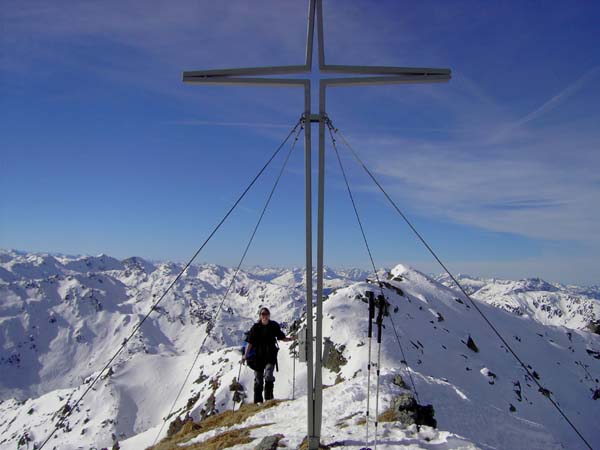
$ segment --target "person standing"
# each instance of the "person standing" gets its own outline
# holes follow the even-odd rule
[[[279,349],[277,345],[277,341],[291,341],[296,338],[286,336],[282,331],[279,324],[276,321],[270,320],[270,312],[268,308],[262,307],[259,312],[259,320],[253,325],[248,334],[246,350],[241,361],[246,362],[251,351],[254,350],[254,354],[252,364],[255,374],[254,383],[254,403],[258,403],[263,402],[263,386],[264,388],[264,401],[273,399],[273,391],[275,379],[274,374],[275,367],[277,363],[277,353]]]

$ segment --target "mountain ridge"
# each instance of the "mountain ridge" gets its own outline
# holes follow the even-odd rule
[[[2,252],[0,270],[0,325],[2,378],[0,382],[0,448],[14,448],[19,441],[39,443],[49,433],[66,401],[77,399],[134,326],[184,266],[176,263],[151,263],[136,256],[120,261],[103,254],[94,259],[15,254],[9,257]],[[231,408],[233,398],[229,386],[239,371],[239,345],[261,306],[266,304],[288,333],[306,322],[303,271],[264,269],[258,274],[242,270],[218,320],[215,312],[235,270],[212,264],[191,266],[94,389],[56,435],[62,449],[111,447],[118,440],[123,450],[144,448],[151,444],[197,351],[197,345],[211,328],[206,348],[174,410],[198,418]],[[541,448],[583,448],[533,383],[481,321],[462,294],[405,265],[397,265],[385,279],[384,291],[390,305],[389,317],[394,319],[405,352],[399,352],[391,323],[385,322],[381,370],[382,374],[381,401],[386,408],[404,391],[415,395],[408,381],[412,377],[422,400],[434,406],[439,429],[425,429],[422,434],[409,426],[382,425],[387,441],[380,448],[395,448],[393,442],[424,448],[437,441],[437,448]],[[491,301],[478,300],[477,291],[473,298],[530,364],[557,401],[569,411],[595,444],[600,442],[592,420],[600,410],[598,383],[600,376],[600,337],[571,319],[560,325],[545,322],[532,314],[517,314]],[[325,281],[324,334],[329,340],[324,380],[328,402],[324,407],[332,417],[324,417],[323,442],[346,442],[341,448],[356,449],[363,445],[351,431],[365,429],[359,418],[364,417],[367,349],[364,291],[379,289],[372,279],[353,280],[331,270]],[[306,368],[296,363],[295,398],[246,423],[275,423],[252,432],[257,437],[284,429],[288,446],[295,448],[303,438],[304,424],[299,425],[306,403]],[[294,347],[285,342],[280,353],[280,370],[275,391],[276,398],[291,399]],[[251,397],[252,373],[244,368],[240,381]],[[544,283],[515,284],[514,292],[525,287],[538,290]],[[345,426],[339,427],[335,415],[344,410]],[[393,384],[397,374],[404,379],[407,389]],[[519,436],[527,436],[534,441],[526,447]],[[478,353],[468,347],[470,338],[477,345]]]

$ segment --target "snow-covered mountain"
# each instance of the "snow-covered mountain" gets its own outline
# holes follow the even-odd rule
[[[542,393],[462,295],[413,269],[399,265],[386,278],[385,294],[389,304],[381,351],[381,412],[403,393],[418,396],[421,404],[433,404],[438,429],[390,422],[381,422],[379,448],[448,449],[572,449],[587,448],[545,398],[544,393],[558,403],[592,446],[600,448],[600,433],[596,418],[600,412],[600,336],[585,329],[585,324],[599,318],[595,297],[586,290],[534,281],[515,282],[496,298],[482,295],[481,289],[496,282],[464,278],[486,314],[549,392]],[[245,394],[251,397],[252,371],[239,365],[239,345],[262,304],[270,307],[273,317],[289,331],[305,321],[303,270],[254,268],[240,273],[217,321],[213,318],[235,270],[209,263],[190,267],[101,379],[71,415],[46,448],[68,449],[109,448],[118,441],[121,449],[142,449],[151,445],[193,361],[212,317],[210,337],[174,410],[180,414],[189,413],[195,420],[233,408],[231,385],[240,370]],[[151,306],[175,278],[182,266],[174,263],[152,263],[136,257],[122,261],[103,255],[96,257],[74,257],[0,251],[0,449],[32,448],[48,435],[68,402],[73,404]],[[324,304],[324,335],[328,338],[325,379],[322,441],[342,449],[358,449],[364,445],[368,347],[365,290],[377,287],[365,281],[368,272],[328,270],[325,279],[327,299]],[[251,442],[235,449],[253,449],[263,436],[283,434],[282,443],[296,449],[306,434],[306,368],[291,357],[294,344],[282,343],[274,396],[288,400],[250,417],[237,428],[251,427]],[[505,305],[504,295],[524,295],[548,292],[544,300],[570,316],[562,321],[544,320],[530,309],[519,315]],[[196,444],[223,432],[225,428],[200,433],[188,442]]]
[[[583,330],[600,331],[600,288],[597,286],[585,288],[557,283],[550,283],[538,278],[514,281],[508,280],[478,278],[467,275],[459,275],[455,277],[470,295],[489,304],[521,316],[529,317],[543,324],[550,325],[559,325],[575,329]],[[451,288],[455,288],[454,282],[446,275],[438,275],[435,280]]]

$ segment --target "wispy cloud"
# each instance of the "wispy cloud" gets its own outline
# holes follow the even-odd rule
[[[443,140],[433,140],[428,134],[410,138],[402,138],[390,133],[381,133],[376,137],[369,133],[354,133],[350,137],[371,166],[383,179],[385,184],[403,204],[427,216],[435,216],[493,231],[513,233],[537,239],[576,240],[600,244],[600,172],[600,131],[593,123],[572,118],[558,126],[538,122],[535,127],[527,127],[532,120],[550,112],[557,102],[563,102],[569,112],[567,99],[572,97],[599,71],[596,67],[560,93],[558,99],[517,121],[494,114],[480,102],[458,101],[463,107],[477,110],[483,118],[470,134],[450,134]],[[501,139],[489,140],[488,135],[500,129],[506,129],[506,124],[519,122],[519,132],[506,133]]]
[[[0,60],[0,69],[18,73],[27,77],[51,74],[66,68],[74,69],[81,67],[91,69],[91,76],[99,78],[109,77],[122,83],[141,85],[164,92],[166,84],[172,86],[171,94],[176,94],[180,86],[180,75],[183,70],[237,66],[302,63],[304,57],[305,23],[306,7],[295,2],[278,2],[276,7],[268,1],[258,4],[235,0],[226,3],[209,1],[184,1],[168,3],[152,0],[142,3],[132,0],[125,0],[108,4],[100,2],[71,2],[60,0],[51,3],[33,0],[29,2],[9,2],[0,9],[0,20],[2,24],[3,50]],[[42,65],[46,69],[42,75],[38,70]],[[178,81],[165,83],[165,78]]]
[[[507,151],[503,157],[481,158],[474,151],[466,152],[460,143],[446,144],[428,144],[426,148],[418,142],[399,141],[380,144],[374,141],[367,145],[386,157],[372,162],[377,172],[385,176],[392,189],[414,208],[423,213],[446,217],[458,222],[477,226],[488,230],[515,233],[539,239],[567,239],[600,241],[599,227],[600,219],[600,175],[590,168],[575,166],[562,166],[534,151],[535,145],[523,145],[513,151]],[[573,135],[573,145],[586,145]],[[402,156],[398,157],[398,148],[411,150],[402,152]],[[600,167],[600,156],[595,161],[596,167]],[[543,141],[550,145],[551,135]]]

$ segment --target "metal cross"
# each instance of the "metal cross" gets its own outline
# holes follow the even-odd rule
[[[325,63],[324,48],[322,0],[309,0],[306,57],[304,65],[187,71],[183,73],[183,81],[187,83],[221,85],[260,85],[304,88],[305,152],[306,260],[306,297],[307,327],[306,331],[308,426],[309,450],[317,450],[319,446],[322,417],[322,312],[323,287],[324,196],[326,104],[326,87],[362,85],[445,82],[452,77],[449,69],[365,66],[329,65]],[[319,122],[317,250],[316,335],[314,353],[316,357],[313,366],[313,327],[312,322],[313,312],[312,297],[312,196],[311,163],[311,122]],[[318,34],[318,68],[321,74],[333,74],[346,75],[341,78],[319,77],[319,115],[311,115],[311,91],[309,78],[271,78],[272,75],[287,75],[311,73],[312,69],[315,17]]]

